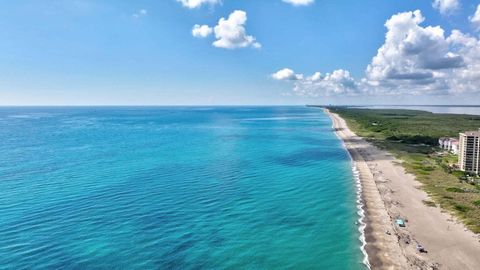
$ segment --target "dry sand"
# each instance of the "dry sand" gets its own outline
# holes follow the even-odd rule
[[[360,179],[362,184],[367,226],[365,232],[367,244],[366,249],[372,269],[480,269],[480,237],[467,229],[453,217],[439,208],[426,206],[422,200],[429,200],[428,195],[420,189],[421,185],[412,174],[406,173],[400,161],[387,152],[379,149],[361,138],[350,130],[343,119],[337,115],[326,110],[327,114],[331,117],[337,134],[344,142],[353,159],[360,174]],[[408,220],[405,228],[398,227],[395,223],[397,216]],[[415,250],[417,242],[426,248],[427,253],[420,253]]]

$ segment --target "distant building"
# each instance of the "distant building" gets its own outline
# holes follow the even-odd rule
[[[440,147],[443,148],[443,145],[446,138],[442,137],[440,138],[439,138],[438,142]]]
[[[471,131],[460,133],[459,148],[459,164],[460,170],[477,174],[479,174],[480,170],[479,166],[480,164],[480,129],[477,131]]]
[[[458,154],[459,144],[459,140],[456,138],[451,138],[443,137],[439,139],[439,146],[443,149],[447,150],[455,154]]]
[[[455,140],[451,140],[450,145],[450,150],[452,153],[457,155],[459,151],[459,140],[457,139],[453,139]]]

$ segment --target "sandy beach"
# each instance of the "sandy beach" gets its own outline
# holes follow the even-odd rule
[[[344,142],[359,172],[363,192],[362,196],[366,216],[365,221],[367,225],[365,235],[367,244],[365,248],[368,255],[370,264],[372,269],[480,269],[480,237],[467,229],[453,217],[439,208],[426,206],[422,200],[429,200],[428,196],[421,188],[421,183],[415,180],[415,176],[405,172],[400,161],[387,152],[379,149],[361,138],[351,131],[344,120],[338,115],[325,110],[332,120],[336,133]],[[399,217],[407,220],[406,227],[398,227],[394,221]],[[416,249],[417,242],[426,248],[427,253],[419,253]]]

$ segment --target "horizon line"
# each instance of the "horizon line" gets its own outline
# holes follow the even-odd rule
[[[11,107],[243,107],[247,106],[266,107],[284,106],[285,107],[303,106],[312,107],[364,107],[387,106],[397,107],[401,106],[408,107],[480,107],[480,104],[468,104],[464,105],[460,104],[391,104],[324,104],[140,104],[136,105],[132,104],[83,104],[79,105],[67,104],[55,104],[51,105],[47,104],[37,105],[33,105],[14,104],[10,105],[0,105],[0,108]]]

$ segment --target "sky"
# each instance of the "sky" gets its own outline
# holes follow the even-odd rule
[[[364,0],[360,1],[342,0],[140,0],[133,1],[106,0],[0,0],[0,105],[268,105],[343,104],[480,104],[480,0]]]

